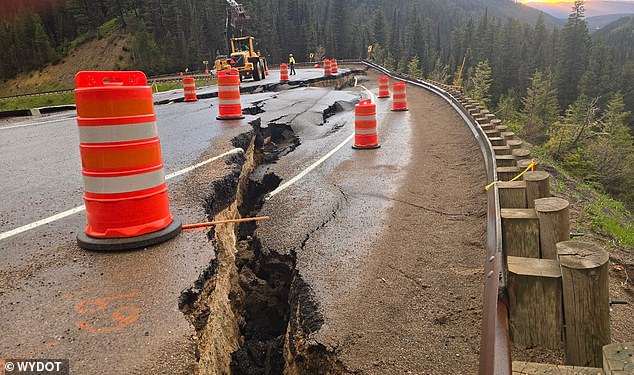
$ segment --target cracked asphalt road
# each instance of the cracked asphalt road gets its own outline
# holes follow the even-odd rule
[[[409,86],[408,91],[410,112],[390,112],[390,100],[379,100],[377,108],[381,149],[357,151],[346,146],[294,185],[265,203],[261,212],[274,218],[258,224],[257,234],[264,252],[296,255],[296,275],[308,286],[315,306],[300,308],[300,319],[318,323],[306,339],[311,345],[325,347],[340,367],[335,372],[374,374],[422,374],[475,373],[477,368],[481,306],[482,264],[485,246],[486,223],[485,170],[481,153],[466,124],[439,98],[423,90]],[[352,132],[353,113],[344,113],[333,117],[321,128],[295,121],[290,123],[301,143],[293,152],[259,173],[274,173],[286,180],[327,152]],[[378,76],[370,73],[370,89],[376,93]],[[361,90],[357,90],[359,97],[367,95]]]
[[[194,329],[177,307],[181,291],[191,286],[216,255],[204,231],[184,232],[173,240],[146,250],[117,253],[84,252],[76,244],[74,235],[85,226],[85,213],[80,213],[0,241],[0,319],[2,326],[0,341],[0,358],[69,358],[73,374],[117,373],[138,374],[190,374],[195,365]],[[0,210],[0,233],[82,204],[82,193],[77,131],[73,112],[38,118],[0,122],[0,186],[4,198]],[[248,122],[255,119],[252,115],[241,121],[220,122],[215,120],[217,99],[209,99],[191,103],[175,103],[156,107],[166,173],[173,172],[233,149],[232,138],[252,131]],[[214,182],[222,179],[233,170],[224,158],[168,183],[172,213],[187,223],[209,220],[204,205],[214,187]],[[250,107],[248,103],[266,101],[278,116],[304,112],[302,105],[324,109],[346,94],[323,89],[295,89],[290,93],[266,93],[243,96],[243,108]],[[277,102],[293,97],[298,103],[291,107]]]

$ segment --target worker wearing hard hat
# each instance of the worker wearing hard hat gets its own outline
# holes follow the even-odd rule
[[[294,66],[296,62],[293,56],[293,54],[289,54],[289,61],[290,71],[290,75],[296,75],[295,69]]]

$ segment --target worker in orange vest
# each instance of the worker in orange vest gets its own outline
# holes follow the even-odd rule
[[[295,69],[294,66],[296,62],[293,56],[293,54],[289,54],[289,61],[290,71],[290,75],[296,75]]]

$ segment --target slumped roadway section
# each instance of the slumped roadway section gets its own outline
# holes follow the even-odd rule
[[[196,331],[178,308],[181,292],[195,285],[199,277],[209,271],[217,261],[217,248],[210,243],[208,231],[184,232],[172,241],[140,251],[103,253],[80,250],[74,236],[86,226],[85,214],[81,212],[71,216],[0,241],[0,326],[0,359],[19,358],[67,358],[73,374],[192,374],[196,368]],[[216,98],[192,103],[177,103],[156,107],[164,160],[169,174],[240,147],[248,152],[231,154],[168,182],[172,213],[187,223],[207,221],[235,200],[237,183],[247,162],[249,144],[255,142],[256,135],[250,123],[257,118],[249,115],[245,120],[221,122],[215,120]],[[81,204],[81,176],[75,119],[69,118],[55,123],[9,129],[4,131],[0,151],[3,199],[1,208],[2,230],[7,230]],[[289,93],[281,99],[274,99],[281,94],[267,93],[244,96],[244,111],[258,113],[257,106],[247,103],[269,101],[286,116],[295,117],[318,106],[310,118],[323,120],[325,110],[341,98],[354,99],[353,95],[326,89],[300,89]],[[290,97],[297,105],[288,107]],[[324,140],[329,137],[324,126]]]
[[[260,223],[255,233],[261,244],[261,253],[274,257],[295,259],[289,294],[289,320],[285,340],[286,367],[290,374],[351,373],[376,374],[477,374],[481,324],[482,268],[486,238],[486,174],[481,152],[470,130],[458,114],[442,99],[421,89],[408,86],[409,112],[390,112],[390,100],[378,99],[379,140],[382,149],[369,151],[354,151],[347,146],[302,180],[265,203],[260,213],[273,216],[272,220]],[[288,161],[295,158],[311,160],[311,148],[304,149],[303,144],[316,142],[309,127],[295,126],[294,131],[303,142],[295,151],[260,173],[274,173],[285,180],[300,172]],[[378,82],[378,76],[370,73],[370,82]],[[369,87],[376,94],[376,84]]]

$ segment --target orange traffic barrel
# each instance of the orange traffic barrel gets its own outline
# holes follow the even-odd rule
[[[288,65],[286,64],[281,64],[280,67],[280,82],[285,83],[289,81],[289,76]]]
[[[74,93],[76,102],[86,213],[88,224],[84,232],[76,237],[81,248],[93,250],[122,250],[143,247],[162,242],[177,235],[181,229],[181,221],[172,216],[170,211],[167,186],[164,177],[164,168],[153,103],[152,90],[147,84],[146,75],[141,72],[94,72],[84,71],[75,75],[76,87]]]
[[[224,120],[243,119],[240,96],[240,76],[237,69],[233,68],[228,71],[221,71],[218,75],[218,88],[219,110],[218,120]]]
[[[338,73],[338,66],[337,61],[338,60],[335,59],[331,60],[331,73],[334,74]]]
[[[184,77],[183,79],[184,97],[184,101],[188,102],[193,101],[197,101],[197,99],[195,81],[193,77]]]
[[[406,92],[406,86],[405,82],[393,82],[393,100],[392,111],[407,111],[408,109],[407,105]]]
[[[379,79],[379,91],[378,98],[388,98],[390,97],[389,84],[389,77],[387,76],[381,76]]]
[[[331,61],[327,59],[325,60],[324,61],[324,75],[327,76],[333,75],[332,74]]]
[[[314,65],[314,68],[318,69],[319,67],[320,69],[320,65],[318,63]]]
[[[369,100],[370,99],[361,101],[358,105],[355,106],[355,140],[352,148],[357,149],[375,149],[380,148],[378,141],[376,111],[376,105]]]

